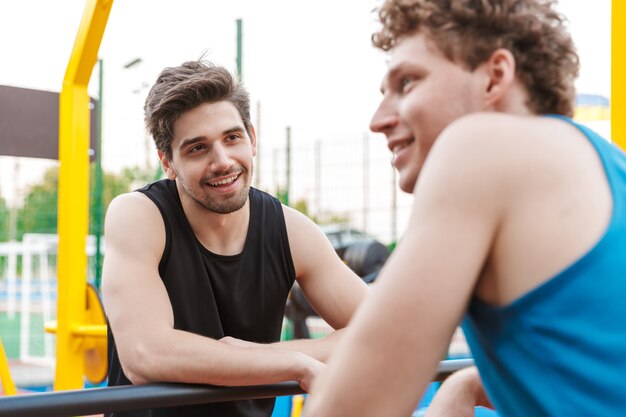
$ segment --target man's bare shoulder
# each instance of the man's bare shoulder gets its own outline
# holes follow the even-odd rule
[[[153,238],[160,236],[164,236],[164,226],[162,218],[158,209],[154,203],[146,196],[139,192],[129,192],[118,196],[113,199],[108,208],[105,223],[105,234],[108,240],[118,238],[132,240],[134,236],[140,239]]]
[[[482,176],[490,176],[510,166],[506,160],[520,155],[512,150],[524,135],[520,130],[523,124],[520,118],[507,115],[480,113],[465,116],[453,122],[442,131],[432,148],[425,165],[425,173],[434,169],[441,175],[447,172],[467,178],[475,175]]]
[[[500,113],[476,113],[461,118],[451,124],[442,132],[433,149],[433,153],[446,154],[449,163],[463,163],[469,167],[476,166],[478,174],[490,175],[495,174],[505,175],[509,173],[516,175],[525,170],[532,164],[534,171],[543,170],[550,171],[559,159],[576,145],[587,146],[581,132],[570,124],[554,117],[524,116]],[[490,172],[490,168],[496,170]]]
[[[442,133],[440,138],[444,141],[451,140],[455,141],[470,140],[472,145],[489,145],[496,149],[505,149],[516,143],[523,142],[519,145],[525,147],[532,146],[552,146],[550,141],[555,139],[562,138],[569,141],[573,137],[580,137],[581,133],[572,125],[558,118],[533,115],[518,115],[493,112],[491,113],[476,113],[465,116],[450,124]]]
[[[290,207],[283,204],[282,206],[283,212],[285,219],[286,224],[288,228],[293,227],[299,227],[308,225],[315,226],[311,219],[301,212],[295,209]]]
[[[563,162],[572,156],[572,146],[584,147],[588,145],[576,128],[565,122],[556,118],[533,116],[521,116],[493,113],[471,114],[454,122],[443,131],[431,150],[418,181],[418,191],[420,183],[432,192],[438,190],[445,195],[456,195],[468,204],[472,201],[478,201],[481,207],[487,206],[512,207],[521,198],[526,198],[531,190],[558,188],[564,181],[568,181]],[[573,161],[566,166],[577,166]]]
[[[148,216],[154,212],[158,213],[158,209],[154,203],[145,195],[136,191],[120,194],[113,199],[109,205],[106,213],[107,219],[112,218],[117,219],[118,217],[125,218],[132,218],[138,216]]]
[[[137,191],[133,191],[121,194],[120,194],[113,198],[110,205],[116,205],[120,204],[125,205],[134,205],[155,206],[148,196],[141,192]]]
[[[285,219],[285,223],[288,234],[289,242],[293,253],[293,249],[301,245],[309,245],[315,242],[321,244],[327,243],[327,239],[319,227],[306,215],[290,207],[283,205],[283,212]]]

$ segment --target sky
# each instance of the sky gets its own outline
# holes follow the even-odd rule
[[[299,0],[234,0],[224,1],[204,0],[114,0],[99,55],[103,62],[103,166],[106,171],[119,172],[123,167],[157,163],[153,146],[143,127],[143,105],[148,89],[162,69],[202,56],[235,72],[236,66],[236,19],[243,19],[243,80],[251,94],[253,121],[260,131],[260,147],[267,149],[284,140],[287,125],[300,140],[361,135],[368,130],[369,120],[378,103],[380,81],[385,71],[385,55],[371,46],[370,37],[376,26],[374,10],[380,0],[322,0],[304,2]],[[59,92],[85,3],[83,0],[5,0],[0,3],[0,84]],[[578,92],[610,96],[610,0],[560,0],[559,9],[570,20],[570,28],[581,57],[581,74],[577,84]],[[39,178],[42,167],[49,166],[51,162],[24,158],[15,159],[0,156],[0,191],[10,202],[24,185]],[[97,70],[93,71],[89,92],[97,97]],[[140,57],[142,62],[129,68],[123,66]]]

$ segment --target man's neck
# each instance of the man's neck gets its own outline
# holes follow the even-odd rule
[[[226,214],[222,214],[210,211],[191,199],[181,196],[181,201],[185,215],[196,237],[203,246],[211,252],[216,254],[229,256],[238,254],[242,251],[245,244],[250,218],[250,202],[249,197],[243,207],[236,211]]]

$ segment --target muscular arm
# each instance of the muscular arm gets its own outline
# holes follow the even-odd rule
[[[352,415],[367,416],[410,416],[435,371],[438,362],[445,352],[455,328],[461,319],[490,249],[502,212],[501,198],[502,194],[500,168],[501,161],[496,160],[497,167],[490,165],[492,160],[481,156],[482,142],[460,136],[452,143],[442,137],[432,150],[416,188],[414,205],[407,232],[379,275],[377,286],[357,314],[322,377],[316,382],[306,410],[307,417]]]
[[[312,308],[336,331],[321,339],[311,340],[296,340],[283,343],[283,347],[303,351],[323,361],[327,360],[337,343],[341,338],[342,329],[347,326],[356,310],[369,293],[368,287],[338,256],[327,238],[317,225],[304,215],[286,206],[284,210],[291,251],[296,271],[296,278]]]
[[[307,390],[311,380],[321,369],[323,365],[314,359],[299,352],[290,352],[233,346],[205,337],[175,329],[172,308],[165,288],[158,274],[158,265],[165,246],[165,233],[162,219],[155,205],[143,194],[131,193],[115,198],[107,212],[105,231],[107,250],[103,270],[103,296],[105,309],[116,343],[121,363],[126,374],[133,383],[142,383],[155,381],[202,383],[233,386],[271,383],[290,380],[298,381]]]

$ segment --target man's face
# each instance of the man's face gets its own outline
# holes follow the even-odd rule
[[[384,133],[387,137],[389,149],[393,152],[393,164],[399,173],[399,185],[404,192],[412,192],[423,164],[434,142],[445,127],[463,115],[483,109],[482,92],[485,86],[484,78],[447,59],[423,34],[418,33],[402,38],[391,52],[388,71],[382,83],[383,98],[371,121],[370,127],[372,131]]]
[[[182,199],[189,198],[199,205],[215,213],[225,214],[241,209],[247,200],[251,181],[253,158],[256,154],[256,139],[253,129],[250,137],[246,131],[242,120],[235,106],[227,100],[213,103],[206,103],[184,113],[173,125],[172,159],[162,156],[163,165],[168,178],[175,179]]]

